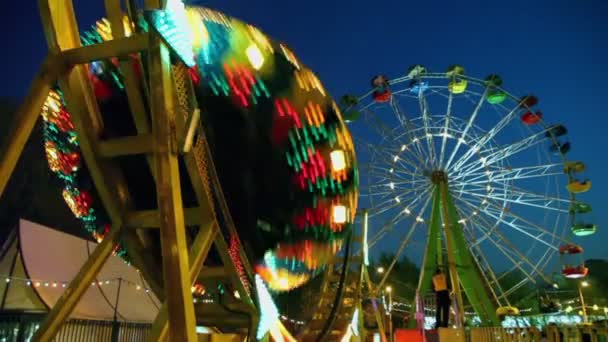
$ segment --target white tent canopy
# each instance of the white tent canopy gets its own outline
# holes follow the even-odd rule
[[[0,290],[3,300],[2,310],[27,311],[46,311],[55,304],[65,289],[64,285],[69,284],[95,248],[97,244],[22,219],[14,238],[6,244],[0,259]],[[76,318],[102,320],[113,320],[116,306],[117,320],[131,322],[153,322],[161,304],[151,291],[146,291],[147,285],[137,270],[124,262],[120,257],[112,255],[101,270],[95,283],[90,286],[76,307],[71,317]]]

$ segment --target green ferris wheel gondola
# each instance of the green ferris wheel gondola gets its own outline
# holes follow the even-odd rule
[[[593,210],[592,209],[591,205],[581,202],[576,202],[571,205],[569,211],[572,214],[580,214],[589,213]]]
[[[487,102],[494,105],[504,102],[507,97],[506,92],[498,88],[503,84],[502,78],[498,75],[488,75],[484,81],[484,82],[489,89],[488,90],[487,98]]]
[[[591,235],[595,233],[597,229],[596,224],[588,223],[577,223],[571,227],[571,230],[573,234],[580,237],[587,236]]]

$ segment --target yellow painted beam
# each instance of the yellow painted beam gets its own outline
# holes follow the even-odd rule
[[[450,222],[447,200],[448,187],[447,182],[443,181],[439,183],[442,207],[442,211],[446,242],[446,247],[449,271],[452,290],[456,299],[457,304],[456,313],[454,313],[458,316],[457,323],[458,323],[457,328],[461,328],[464,322],[464,310],[462,293],[457,269],[456,268],[456,264],[452,241],[452,236],[450,232],[453,222]]]
[[[132,228],[157,228],[161,226],[161,215],[159,210],[143,210],[137,211],[128,212],[125,217],[125,226]],[[184,224],[187,226],[192,226],[201,225],[206,218],[202,216],[199,207],[195,207],[191,208],[183,208],[184,216]]]
[[[15,114],[13,125],[0,153],[2,159],[0,166],[0,196],[1,196],[7,184],[36,123],[40,114],[43,105],[47,97],[52,85],[56,80],[58,73],[62,70],[59,65],[57,57],[49,56],[43,63],[38,73],[33,82],[28,95]]]
[[[207,256],[219,229],[216,222],[214,220],[213,223],[201,226],[194,241],[190,249],[189,255],[190,277],[190,284],[193,284],[196,280],[198,276],[202,271],[204,262]],[[167,339],[168,327],[168,312],[167,303],[165,302],[161,307],[153,324],[149,339],[153,341],[164,341]],[[224,271],[220,266],[213,269],[220,269]]]
[[[155,35],[151,35],[150,40],[149,58],[150,78],[150,93],[152,117],[152,129],[156,142],[155,162],[156,176],[157,198],[161,220],[160,232],[164,286],[168,311],[169,332],[168,336],[170,341],[196,341],[196,325],[189,273],[188,252],[183,212],[179,168],[175,135],[175,115],[174,92],[171,76],[171,68],[169,52],[167,46]]]
[[[84,293],[90,288],[90,284],[93,282],[106,261],[112,254],[121,232],[121,226],[114,226],[112,230],[107,234],[105,238],[95,249],[67,288],[48,314],[33,338],[34,341],[52,341],[60,329],[63,323],[69,316],[77,304]]]
[[[122,75],[129,105],[136,129],[139,134],[146,134],[151,132],[150,122],[143,95],[147,89],[147,85],[137,75],[135,71],[136,67],[143,71],[143,67],[141,64],[141,60],[129,58],[125,59],[119,59],[119,68]],[[125,38],[125,32],[123,22],[124,13],[122,11],[120,0],[105,0],[105,5],[108,19],[111,25],[112,34],[115,39]],[[155,178],[153,155],[147,155],[146,158],[153,177]]]
[[[146,154],[154,152],[154,142],[152,134],[140,134],[140,135],[121,137],[98,142],[98,152],[100,156],[108,158],[139,154]]]
[[[103,127],[102,118],[89,80],[87,68],[82,65],[77,65],[59,76],[59,84],[64,96],[78,135],[80,148],[100,198],[113,224],[122,225],[124,212],[129,210],[130,203],[130,197],[127,185],[119,169],[99,159],[95,154],[97,141]],[[50,53],[59,55],[63,51],[81,47],[80,37],[71,0],[39,0],[40,13]],[[130,256],[134,266],[141,268],[149,285],[160,298],[163,294],[160,288],[159,274],[151,274],[146,270],[152,270],[156,262],[150,256],[143,252],[144,246],[134,230],[126,230],[123,235],[123,241],[128,250],[132,252]]]
[[[149,38],[147,33],[141,33],[128,37],[116,39],[96,44],[84,46],[63,51],[62,54],[64,62],[69,65],[86,64],[98,60],[108,59],[114,57],[120,57],[128,55],[135,52],[139,52],[146,49]]]

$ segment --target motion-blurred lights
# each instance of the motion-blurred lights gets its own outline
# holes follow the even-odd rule
[[[391,286],[387,286],[386,288],[386,292],[389,293],[393,292],[392,291],[392,287]]]
[[[264,58],[261,51],[255,43],[252,43],[246,50],[246,54],[250,63],[255,70],[260,70],[262,67],[264,63]]]
[[[343,171],[346,167],[346,162],[345,158],[344,151],[340,150],[335,150],[330,153],[330,157],[332,166],[332,170],[335,172]]]
[[[582,287],[588,287],[589,285],[590,284],[586,281],[582,281],[581,284]]]
[[[384,269],[383,267],[378,267],[377,269],[377,273],[382,274],[383,274],[385,270]]]
[[[599,311],[599,308],[597,304],[593,305],[593,310],[597,311],[598,309]]]
[[[565,312],[568,313],[572,312],[573,310],[572,306],[568,306],[567,308],[566,306]]]
[[[335,205],[333,208],[333,222],[336,224],[342,224],[346,222],[347,220],[347,211],[345,206],[341,205]]]

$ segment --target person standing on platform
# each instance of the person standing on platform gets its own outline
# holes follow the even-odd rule
[[[432,279],[433,284],[433,288],[436,295],[436,328],[444,327],[448,326],[450,303],[450,296],[449,291],[447,285],[447,280],[445,275],[438,267]]]

